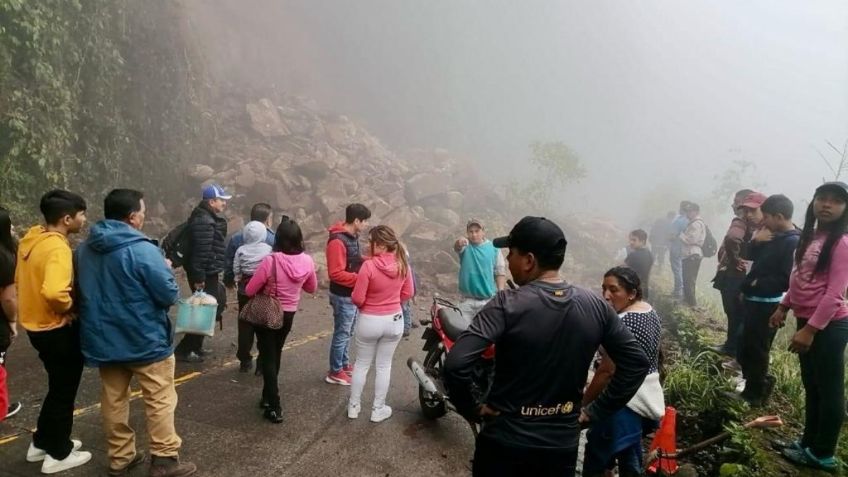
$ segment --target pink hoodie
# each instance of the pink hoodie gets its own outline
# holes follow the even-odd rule
[[[353,302],[362,313],[376,315],[387,315],[400,312],[402,302],[410,299],[413,295],[413,282],[411,270],[403,278],[398,276],[398,267],[394,253],[384,253],[375,256],[364,262],[358,274],[351,298]]]
[[[813,271],[826,238],[826,234],[818,234],[810,244],[799,266],[795,267],[791,273],[789,289],[781,303],[792,309],[796,317],[807,318],[810,326],[820,330],[825,328],[831,320],[848,318],[848,302],[846,302],[845,293],[848,286],[848,235],[844,235],[834,246],[828,271],[814,276]]]
[[[317,277],[313,260],[308,254],[289,255],[276,252],[264,258],[244,290],[247,296],[252,297],[262,290],[264,294],[276,297],[279,301],[283,310],[289,312],[297,311],[301,288],[308,293],[314,293],[317,288]],[[276,283],[274,283],[274,272],[271,266],[276,266]]]

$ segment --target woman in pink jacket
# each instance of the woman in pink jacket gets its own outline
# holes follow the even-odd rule
[[[789,290],[771,318],[771,325],[776,328],[784,325],[787,311],[791,309],[797,319],[797,330],[790,345],[790,350],[799,354],[802,382],[805,389],[805,425],[801,440],[784,443],[783,455],[794,463],[833,472],[839,468],[839,462],[834,456],[845,414],[844,381],[844,353],[848,339],[848,305],[845,295],[848,284],[848,185],[841,182],[830,182],[819,186],[807,211],[805,223],[796,251],[795,266],[791,274]]]
[[[261,292],[278,300],[283,312],[283,326],[277,330],[256,326],[257,345],[264,384],[260,406],[264,411],[264,417],[273,423],[281,423],[283,419],[279,395],[278,378],[282,348],[290,331],[300,298],[301,289],[313,294],[317,287],[317,278],[313,259],[304,252],[303,235],[297,223],[284,216],[276,231],[273,253],[263,259],[245,289],[246,296],[252,297]]]
[[[389,384],[393,354],[402,336],[404,325],[401,304],[413,296],[413,283],[406,252],[393,230],[389,226],[381,225],[373,228],[369,234],[371,259],[365,261],[357,275],[357,280],[352,293],[352,300],[359,310],[355,334],[356,356],[347,416],[352,419],[358,418],[361,407],[361,396],[371,362],[376,360],[375,393],[370,420],[374,422],[384,421],[392,415],[392,408],[385,404]]]

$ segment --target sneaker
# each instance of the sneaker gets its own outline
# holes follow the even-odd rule
[[[351,376],[347,374],[343,369],[335,373],[329,371],[325,378],[325,382],[332,384],[336,384],[344,386],[351,386]]]
[[[33,463],[43,461],[47,455],[46,451],[36,447],[32,442],[28,449],[26,457],[27,462]],[[82,445],[82,442],[78,440],[71,440],[73,445],[71,450],[76,451],[80,449]]]
[[[204,358],[198,354],[194,352],[190,352],[187,354],[181,354],[176,357],[177,361],[188,363],[200,363],[204,362]]]
[[[361,404],[357,404],[349,403],[347,412],[348,418],[353,419],[357,419],[361,409]]]
[[[344,366],[343,365],[342,371],[349,375],[351,377],[354,371],[354,365],[350,363]]]
[[[7,419],[13,416],[19,412],[22,408],[22,403],[20,402],[17,402],[10,404],[7,411],[6,418]]]
[[[109,469],[108,475],[112,477],[118,477],[125,476],[129,474],[130,470],[136,467],[146,461],[146,454],[142,451],[137,451],[135,457],[131,461],[131,462],[124,467],[120,469]]]
[[[412,320],[411,323],[411,328],[414,329],[418,328],[420,327],[419,323],[415,320]]]
[[[279,424],[283,422],[283,418],[281,410],[280,408],[274,409],[269,408],[264,411],[263,416],[268,421],[275,424]]]
[[[372,409],[372,413],[370,419],[371,423],[372,422],[378,423],[386,420],[390,418],[392,414],[392,408],[386,404],[381,407]]]
[[[249,361],[242,362],[240,363],[239,372],[242,373],[247,373],[251,371],[253,367],[253,361],[251,360]]]
[[[833,456],[821,458],[817,457],[811,452],[809,448],[801,449],[785,448],[781,453],[785,458],[794,464],[809,467],[831,473],[838,473],[841,466],[841,462]]]
[[[185,477],[194,474],[197,470],[196,464],[186,462],[180,462],[179,457],[167,457],[153,456],[149,472],[149,477]]]
[[[407,330],[404,330],[402,334],[402,337],[408,337],[410,336],[410,332],[407,328]]]
[[[45,455],[41,470],[42,474],[51,474],[60,472],[74,468],[85,464],[90,461],[92,456],[90,452],[82,451],[72,450],[70,454],[65,458],[61,460],[56,460],[49,455]]]
[[[205,356],[213,354],[213,349],[209,348],[202,348],[196,353],[199,354],[201,356]]]

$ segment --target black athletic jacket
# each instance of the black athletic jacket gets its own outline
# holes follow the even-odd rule
[[[741,291],[747,296],[766,298],[774,298],[779,297],[789,289],[790,276],[794,262],[794,254],[800,238],[800,233],[797,228],[783,233],[775,234],[770,241],[761,243],[751,242],[747,250],[747,258],[753,261],[752,269],[745,278],[742,284]]]
[[[225,240],[227,233],[227,220],[213,211],[204,200],[193,211],[189,219],[189,232],[190,236],[188,258],[184,267],[191,283],[205,281],[206,276],[218,274],[225,269],[225,253],[226,249]]]
[[[502,414],[484,424],[481,434],[510,447],[560,449],[573,449],[578,446],[579,430],[578,419],[589,367],[598,347],[602,345],[616,365],[616,371],[610,383],[598,398],[585,409],[594,422],[604,419],[622,408],[633,396],[649,371],[650,363],[642,348],[612,308],[602,299],[590,291],[563,283],[553,284],[537,281],[517,289],[501,291],[479,312],[448,354],[445,366],[445,379],[451,401],[463,415],[473,417],[477,405],[470,392],[473,368],[481,353],[493,342],[496,346],[494,381],[486,403]]]

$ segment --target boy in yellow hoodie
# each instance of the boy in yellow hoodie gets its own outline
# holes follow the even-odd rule
[[[79,195],[63,190],[53,190],[41,197],[40,208],[45,220],[45,225],[32,226],[19,244],[15,280],[18,292],[20,325],[27,331],[31,343],[38,352],[48,376],[49,389],[41,408],[37,428],[27,454],[27,462],[43,461],[41,472],[48,474],[58,472],[82,465],[90,460],[92,454],[78,450],[82,443],[70,439],[73,422],[74,403],[82,374],[83,358],[80,348],[79,333],[72,314],[73,300],[73,269],[72,252],[67,238],[69,234],[80,232],[85,223],[86,202]]]

